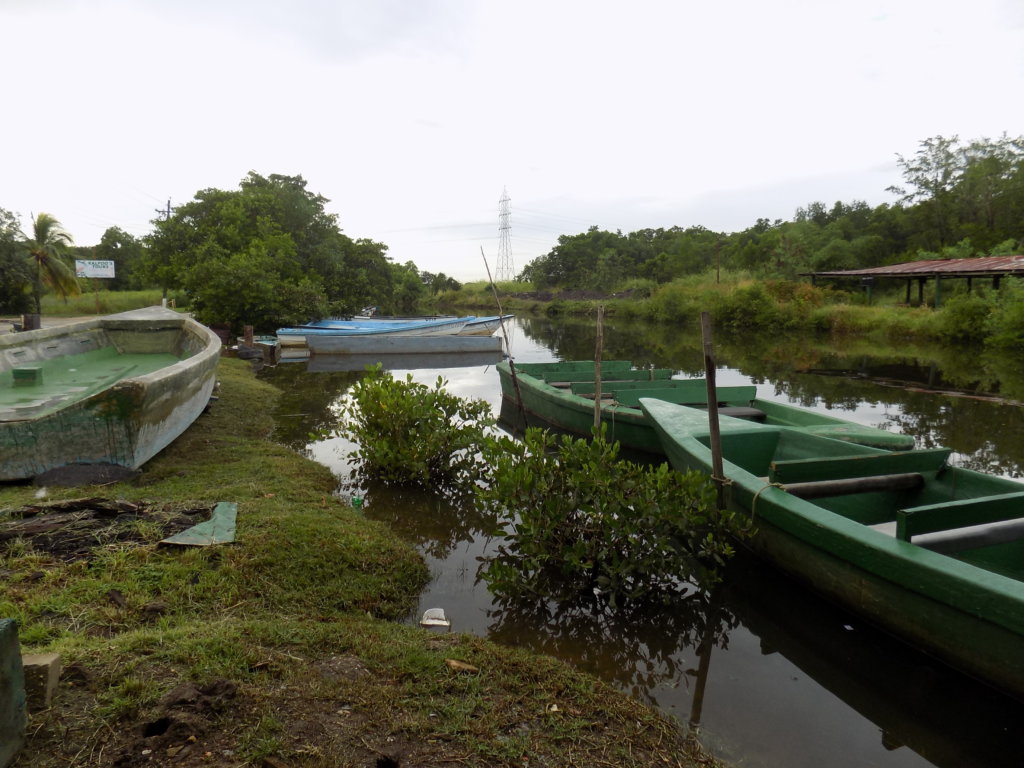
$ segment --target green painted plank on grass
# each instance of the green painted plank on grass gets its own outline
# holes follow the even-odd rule
[[[219,502],[215,507],[210,519],[162,540],[162,544],[174,544],[186,546],[207,546],[233,542],[235,538],[237,504],[233,502]]]

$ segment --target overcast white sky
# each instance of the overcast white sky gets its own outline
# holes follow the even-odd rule
[[[482,245],[494,269],[498,248],[498,201],[506,187],[511,198],[512,250],[516,269],[552,248],[558,235],[580,232],[592,224],[610,230],[699,225],[726,231],[745,229],[759,217],[788,219],[807,202],[893,201],[884,188],[900,180],[895,155],[910,156],[927,137],[959,135],[964,140],[1024,135],[1024,3],[1020,0],[701,0],[148,0],[0,0],[0,66],[6,85],[0,127],[0,206],[24,216],[45,210],[61,220],[79,245],[94,245],[109,225],[143,236],[159,208],[188,201],[202,188],[235,189],[246,173],[303,175],[310,190],[327,197],[346,234],[385,242],[393,259],[466,280],[483,277]]]

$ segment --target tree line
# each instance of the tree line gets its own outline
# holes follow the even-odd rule
[[[35,217],[28,233],[21,231],[18,217],[0,207],[0,313],[38,311],[45,291],[69,296],[80,289],[72,265],[74,259],[113,260],[117,276],[103,284],[113,290],[156,288],[175,293],[204,323],[224,323],[238,330],[246,322],[264,331],[324,316],[350,314],[372,304],[384,313],[413,314],[424,297],[460,287],[452,277],[420,271],[413,262],[393,263],[383,242],[350,237],[341,230],[337,215],[326,212],[327,199],[307,189],[303,177],[250,172],[234,190],[207,188],[154,222],[152,231],[139,239],[117,227],[110,227],[94,247],[75,246],[57,218],[46,213]],[[560,236],[556,246],[527,265],[518,278],[537,287],[615,291],[636,279],[661,284],[715,268],[744,271],[771,278],[791,279],[804,272],[864,268],[914,259],[1020,253],[1024,231],[1024,137],[965,141],[939,136],[923,141],[913,157],[897,156],[904,184],[893,188],[897,201],[872,207],[861,201],[810,204],[797,210],[791,221],[760,219],[743,231],[723,234],[700,226],[645,229],[625,234],[592,227],[582,233]]]
[[[424,296],[460,287],[456,281],[442,273],[421,272],[412,262],[397,264],[389,260],[385,244],[366,239],[353,239],[342,232],[336,215],[326,212],[327,199],[308,190],[303,177],[249,172],[236,190],[204,189],[166,216],[153,221],[153,232],[139,239],[116,227],[109,228],[95,247],[75,247],[57,219],[45,213],[33,219],[33,233],[22,233],[15,215],[0,208],[0,312],[39,311],[42,291],[52,290],[62,295],[77,294],[79,286],[74,277],[73,259],[114,260],[116,277],[103,282],[111,290],[158,288],[180,295],[201,322],[227,324],[238,330],[246,323],[268,330],[325,316],[352,314],[371,304],[386,313],[411,313]]]
[[[981,139],[965,143],[956,138],[935,137],[923,141],[914,156],[897,156],[904,185],[888,189],[898,196],[896,202],[872,207],[861,201],[811,204],[797,209],[791,221],[759,219],[749,228],[735,233],[715,232],[701,226],[644,229],[625,234],[592,227],[582,233],[560,236],[555,248],[526,265],[519,278],[543,289],[556,287],[608,291],[620,288],[633,277],[661,283],[714,269],[743,270],[771,278],[793,279],[801,273],[864,268],[920,259],[1020,254],[1024,237],[1024,137],[1002,137],[996,140]]]

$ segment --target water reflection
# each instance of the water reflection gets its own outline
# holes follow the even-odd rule
[[[762,655],[780,654],[801,672],[878,727],[879,745],[888,752],[905,747],[937,766],[957,768],[972,766],[1020,766],[1022,742],[1019,727],[1024,707],[966,677],[952,672],[907,646],[867,627],[858,619],[804,589],[783,574],[742,553],[729,566],[723,598],[745,628],[758,638]]]
[[[473,504],[434,495],[419,490],[374,483],[363,489],[366,517],[386,523],[398,534],[418,547],[423,553],[436,560],[445,560],[459,545],[482,539],[486,540],[501,535],[501,525],[494,514],[480,511]]]
[[[367,517],[384,521],[421,549],[434,576],[409,622],[428,608],[443,606],[456,631],[469,631],[566,659],[678,717],[700,723],[703,742],[722,758],[746,766],[831,766],[835,768],[935,766],[1017,766],[1024,751],[1024,706],[951,671],[874,630],[757,562],[743,557],[729,565],[717,609],[706,595],[690,595],[666,610],[647,613],[635,605],[621,611],[595,612],[584,606],[496,603],[477,577],[479,560],[495,550],[497,522],[428,494],[373,485],[364,489]],[[1024,401],[1024,373],[1018,360],[924,348],[880,348],[859,343],[720,335],[716,341],[721,385],[757,383],[760,396],[822,410],[872,426],[887,426],[915,436],[920,446],[947,445],[971,468],[1020,478],[1024,461],[1024,409],[1004,401]],[[283,390],[277,417],[278,438],[348,476],[343,441],[312,442],[308,435],[334,422],[337,401],[363,373],[359,371],[310,371],[300,364],[278,366],[260,374]],[[604,358],[674,368],[689,376],[702,376],[703,357],[698,329],[654,327],[610,318],[606,321]],[[594,324],[519,318],[512,351],[517,362],[592,358]],[[460,368],[410,370],[416,380],[429,385],[442,375],[456,395],[487,399],[497,415],[502,405],[497,373],[490,364]]]
[[[701,646],[727,648],[728,632],[736,626],[735,617],[705,592],[694,591],[675,597],[669,603],[629,604],[615,608],[592,601],[545,603],[524,600],[496,599],[487,613],[489,637],[503,643],[525,647],[537,652],[572,660],[576,666],[594,673],[640,699],[656,704],[655,690],[666,685],[689,684],[689,678],[697,674],[697,656],[690,650]]]

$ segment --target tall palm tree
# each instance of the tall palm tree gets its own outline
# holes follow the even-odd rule
[[[33,231],[31,239],[27,237],[24,245],[28,251],[28,261],[33,271],[33,293],[37,315],[41,313],[41,300],[44,284],[63,297],[79,295],[80,289],[74,270],[63,258],[64,250],[72,244],[72,237],[53,215],[41,212],[33,221]]]

